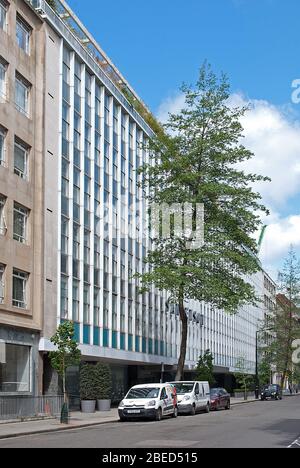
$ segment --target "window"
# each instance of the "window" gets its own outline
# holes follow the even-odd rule
[[[0,343],[0,354],[1,358],[0,363],[0,393],[25,393],[31,391],[31,381],[30,377],[31,369],[31,347],[29,346],[18,345],[7,343]]]
[[[79,320],[79,310],[80,306],[79,297],[79,281],[75,280],[73,280],[73,321],[78,322]]]
[[[13,269],[13,306],[22,309],[26,309],[28,305],[27,302],[27,287],[29,276],[29,274],[18,270],[17,269]]]
[[[5,156],[6,150],[5,146],[6,130],[4,130],[0,125],[0,167],[1,165],[4,166],[5,164]]]
[[[19,111],[27,116],[29,115],[29,105],[30,85],[21,75],[17,74],[16,73],[15,86],[15,103],[16,107]]]
[[[1,0],[0,1],[0,27],[2,30],[6,30],[6,26],[7,20],[6,21],[7,11],[7,5],[5,1]]]
[[[0,101],[1,103],[1,99],[6,98],[7,93],[7,89],[6,76],[7,68],[8,64],[0,56]]]
[[[7,230],[6,222],[5,217],[5,209],[6,197],[0,194],[0,235],[5,235]]]
[[[14,205],[13,228],[13,239],[21,243],[26,243],[27,241],[27,223],[29,214],[29,210],[21,205],[15,202]]]
[[[85,285],[84,288],[84,303],[83,316],[83,320],[85,324],[89,324],[90,322],[90,287],[87,285]]]
[[[16,27],[16,38],[18,46],[26,53],[29,55],[30,51],[30,41],[31,29],[30,27],[21,17],[17,16]]]
[[[20,142],[16,138],[14,148],[14,173],[20,177],[24,179],[28,179],[29,172],[28,169],[28,157],[29,149],[24,144]]]
[[[67,319],[68,317],[68,278],[62,276],[61,279],[61,318],[63,319]]]
[[[0,303],[1,305],[4,301],[5,293],[5,283],[4,279],[5,271],[5,265],[4,265],[0,263]]]

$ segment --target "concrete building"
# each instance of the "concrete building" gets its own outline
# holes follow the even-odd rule
[[[43,183],[43,158],[44,46],[43,22],[24,1],[12,1],[0,0],[0,7],[0,395],[38,394],[38,349],[43,320]]]
[[[0,0],[0,24],[8,24],[0,29],[0,78],[2,67],[9,76],[11,90],[0,110],[0,140],[5,135],[7,164],[0,168],[0,194],[5,200],[5,232],[0,238],[0,276],[5,265],[5,297],[0,309],[0,334],[10,325],[16,340],[23,340],[17,330],[28,330],[26,338],[34,351],[39,337],[40,365],[40,390],[49,393],[57,392],[57,381],[48,361],[48,352],[53,349],[50,339],[61,320],[73,320],[84,361],[108,361],[113,368],[114,399],[121,398],[129,383],[164,378],[173,378],[180,346],[180,322],[177,307],[168,304],[168,297],[155,290],[143,295],[138,294],[139,284],[134,275],[145,270],[144,258],[151,245],[147,234],[147,204],[144,191],[139,185],[138,167],[149,158],[145,144],[153,132],[130,102],[141,100],[63,0],[55,1],[55,11],[43,0],[14,0],[9,3]],[[221,384],[236,370],[237,360],[243,356],[250,373],[255,373],[255,340],[258,321],[263,319],[263,307],[246,307],[235,316],[230,316],[207,305],[191,301],[185,305],[189,320],[189,337],[186,373],[192,372],[200,354],[209,348],[215,356],[215,369]],[[14,143],[19,155],[24,144],[30,171],[30,183],[14,169]],[[12,278],[25,285],[30,306],[18,296],[17,300],[25,307],[13,308]],[[21,82],[19,94],[30,100],[29,116],[17,109],[13,98],[15,79]],[[22,233],[14,240],[12,219],[14,202],[18,216],[25,216],[27,228],[24,242]],[[251,279],[260,297],[265,295],[264,273],[260,272]],[[68,376],[72,394],[78,393],[76,369]],[[29,36],[14,32],[17,11],[22,17],[22,26]]]

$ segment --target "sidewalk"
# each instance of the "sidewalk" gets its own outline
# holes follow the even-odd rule
[[[119,422],[118,410],[114,408],[109,412],[102,413],[98,412],[93,414],[85,414],[78,412],[71,413],[69,425],[61,425],[58,419],[50,419],[34,421],[0,423],[0,439],[10,438],[28,435],[69,430],[79,428],[90,427],[108,423]],[[252,403],[257,400],[251,399],[245,401],[242,399],[232,398],[231,401],[232,406],[243,404]]]
[[[99,412],[92,414],[85,414],[78,412],[71,413],[69,425],[62,424],[58,419],[52,419],[23,422],[12,422],[0,424],[0,439],[10,438],[14,437],[60,431],[93,426],[119,421],[118,413],[117,409],[113,409],[109,412],[105,412],[101,413]]]

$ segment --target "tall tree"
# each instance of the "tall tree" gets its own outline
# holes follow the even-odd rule
[[[154,284],[160,290],[166,290],[170,295],[170,301],[178,305],[182,327],[181,345],[176,380],[182,380],[186,355],[188,329],[184,301],[190,299],[203,301],[232,313],[236,312],[240,305],[256,302],[254,289],[246,278],[260,269],[256,256],[257,248],[253,235],[261,225],[258,212],[267,211],[262,204],[260,195],[251,188],[253,183],[269,179],[262,176],[246,173],[239,167],[241,163],[251,158],[253,154],[241,144],[243,129],[240,121],[247,108],[231,108],[228,103],[230,92],[228,80],[223,74],[219,79],[208,64],[204,64],[200,71],[199,78],[195,86],[183,86],[182,90],[185,94],[185,108],[177,114],[170,115],[169,120],[165,127],[165,133],[161,132],[149,143],[150,163],[142,167],[143,183],[150,188],[149,201],[156,204],[191,204],[193,208],[191,217],[194,232],[197,227],[197,204],[204,204],[205,209],[204,222],[205,244],[201,247],[194,244],[191,249],[191,232],[185,226],[180,234],[175,227],[175,216],[171,225],[171,234],[168,238],[158,235],[154,239],[154,245],[148,256],[149,271],[141,276],[144,287]]]
[[[281,386],[283,388],[287,378],[292,379],[294,369],[293,356],[294,351],[293,344],[296,340],[300,338],[300,315],[299,311],[300,301],[300,263],[292,246],[284,264],[283,269],[279,276],[280,289],[281,293],[277,297],[277,303],[275,313],[267,318],[266,326],[275,332],[269,345],[265,348],[265,352],[269,352],[272,357],[273,364],[276,366],[277,373],[281,374]]]
[[[208,349],[204,354],[199,357],[198,363],[196,369],[196,380],[199,381],[208,381],[211,387],[213,384],[214,386],[215,380],[213,373],[213,361],[214,361],[212,353]]]

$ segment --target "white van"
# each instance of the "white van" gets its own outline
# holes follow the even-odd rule
[[[138,385],[131,388],[118,407],[119,417],[121,421],[126,421],[131,419],[144,418],[153,419],[159,421],[166,416],[171,416],[176,418],[178,414],[177,402],[175,388],[170,384],[147,384],[143,385]]]
[[[204,411],[209,413],[210,409],[210,387],[207,381],[200,382],[186,381],[180,382],[172,382],[176,389],[177,394],[178,406],[178,414],[188,414],[195,415],[199,411]]]

